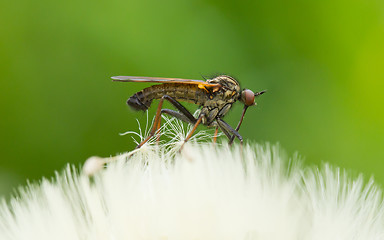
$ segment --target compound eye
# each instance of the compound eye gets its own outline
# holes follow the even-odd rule
[[[255,97],[254,93],[250,90],[249,89],[245,89],[244,91],[243,89],[242,95],[242,99],[246,106],[249,106],[254,105],[254,101]]]

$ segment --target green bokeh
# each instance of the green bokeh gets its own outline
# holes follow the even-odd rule
[[[26,183],[26,179],[34,180],[52,176],[54,171],[62,169],[66,163],[80,164],[91,155],[107,156],[133,149],[134,145],[130,137],[117,135],[128,130],[137,130],[136,118],[144,122],[145,114],[133,112],[125,105],[126,98],[147,85],[112,83],[109,76],[129,75],[194,78],[217,73],[226,73],[237,77],[243,86],[256,91],[268,89],[268,93],[259,98],[257,107],[248,111],[241,133],[247,140],[278,143],[290,153],[297,151],[311,164],[319,164],[325,161],[369,176],[374,175],[379,183],[384,183],[384,7],[383,1],[362,0],[312,1],[271,1],[267,0],[238,2],[228,1],[157,1],[153,0],[135,1],[114,0],[110,1],[74,1],[23,0],[19,1],[0,1],[0,111],[0,194],[7,195],[15,186]],[[235,126],[242,108],[238,105],[225,119]]]

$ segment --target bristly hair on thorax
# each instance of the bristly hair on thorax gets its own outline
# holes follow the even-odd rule
[[[221,72],[214,72],[216,73],[206,74],[201,74],[201,76],[204,80],[211,79],[215,78],[219,76],[227,76],[233,79],[237,80],[237,77],[233,74]]]

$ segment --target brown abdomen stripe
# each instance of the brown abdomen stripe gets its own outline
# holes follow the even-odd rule
[[[179,101],[183,101],[201,105],[209,98],[206,92],[198,87],[198,85],[192,84],[168,83],[158,85],[154,85],[136,93],[128,99],[127,104],[132,107],[136,110],[141,110],[145,111],[150,107],[152,100],[157,99],[161,99],[164,95],[168,95],[174,98]]]

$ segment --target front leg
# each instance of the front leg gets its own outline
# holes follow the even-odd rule
[[[243,139],[241,135],[227,123],[220,118],[216,118],[217,123],[220,128],[229,139],[230,141],[232,137],[232,135],[238,138],[241,144],[243,144]]]
[[[242,115],[240,120],[235,130],[238,131],[239,131],[239,130],[244,118],[244,116],[248,107],[248,106],[245,105],[243,109]],[[234,135],[230,138],[229,145],[231,145],[235,138],[235,135]]]

